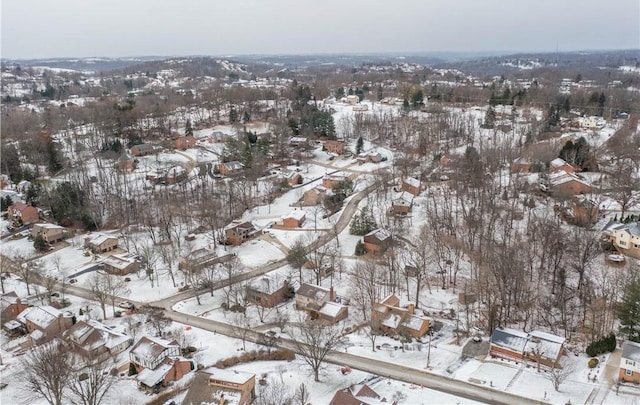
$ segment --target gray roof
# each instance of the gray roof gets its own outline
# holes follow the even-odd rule
[[[493,332],[491,339],[491,343],[497,346],[509,349],[516,352],[523,353],[528,340],[528,336],[526,333],[511,329],[503,328],[496,328]]]
[[[629,341],[624,341],[622,348],[622,358],[640,362],[640,343]]]

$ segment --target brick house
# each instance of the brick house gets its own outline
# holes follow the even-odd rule
[[[348,316],[348,308],[335,302],[335,295],[332,287],[328,289],[320,286],[303,283],[295,294],[295,305],[297,310],[303,310],[307,312],[312,319],[321,319],[333,323],[339,322]]]
[[[103,360],[111,356],[114,356],[126,350],[133,343],[130,337],[122,333],[110,329],[105,325],[95,320],[89,320],[85,322],[81,320],[62,333],[62,338],[74,347],[74,352],[86,358],[98,359]]]
[[[349,180],[348,176],[344,174],[336,173],[337,174],[326,175],[323,177],[322,182],[322,186],[326,188],[327,189],[331,189],[337,185],[339,183]]]
[[[249,405],[255,400],[255,374],[234,370],[228,370],[212,367],[198,372],[182,403],[184,405],[219,404]]]
[[[105,271],[112,274],[119,275],[124,275],[132,273],[138,271],[140,268],[140,263],[137,259],[137,255],[130,253],[126,252],[124,253],[112,255],[104,259],[101,263]]]
[[[345,142],[344,141],[334,140],[327,140],[324,144],[324,148],[325,148],[327,152],[336,154],[341,155],[344,153],[345,146]]]
[[[401,186],[401,191],[409,192],[410,193],[414,196],[416,196],[420,194],[421,190],[421,181],[412,177],[408,177],[403,179]]]
[[[512,162],[511,167],[511,172],[514,173],[527,173],[530,171],[531,165],[532,164],[531,160],[525,157],[518,157]]]
[[[0,295],[0,323],[4,326],[5,323],[16,319],[19,314],[27,308],[27,303],[22,301],[22,299],[13,291]]]
[[[286,279],[281,282],[277,279],[266,275],[252,282],[245,286],[246,298],[247,301],[263,307],[271,308],[285,301],[291,296],[292,289]]]
[[[30,235],[34,238],[38,236],[42,237],[44,241],[48,244],[54,244],[64,239],[68,236],[68,232],[66,228],[58,225],[46,223],[38,223],[34,224],[30,231]]]
[[[411,212],[413,201],[413,194],[409,193],[410,192],[403,191],[397,197],[392,200],[392,213],[396,215],[406,215]]]
[[[302,177],[299,172],[287,170],[282,172],[281,176],[285,181],[286,179],[288,186],[292,187],[296,186],[302,183]]]
[[[104,253],[116,249],[118,246],[118,239],[117,237],[97,233],[84,238],[84,248],[90,250],[95,253]]]
[[[323,186],[317,186],[313,188],[306,191],[303,195],[300,203],[304,206],[314,206],[322,203],[326,195],[326,191],[327,189]]]
[[[300,228],[303,224],[305,220],[306,216],[306,212],[302,210],[295,210],[282,217],[283,228]]]
[[[399,335],[406,335],[418,338],[423,336],[429,331],[430,321],[426,318],[415,314],[415,308],[413,304],[409,304],[405,307],[401,307],[399,298],[393,294],[380,301],[380,303],[373,303],[371,318],[373,322],[371,326],[378,329],[384,333],[392,336]]]
[[[629,382],[633,383],[640,384],[640,343],[629,341],[625,341],[622,346],[622,351],[618,377],[619,381]]]
[[[527,333],[507,328],[496,328],[492,334],[490,342],[490,349],[489,353],[491,357],[496,357],[518,362],[524,361],[524,353],[528,338]]]
[[[39,219],[39,214],[37,208],[26,204],[22,202],[17,202],[8,207],[8,218],[14,222],[20,222],[25,225],[37,222]]]
[[[136,378],[140,385],[147,388],[166,387],[170,382],[179,380],[194,368],[193,363],[189,360],[182,358],[179,345],[176,340],[170,341],[159,338],[155,338],[144,336],[132,347],[129,353],[129,360],[138,373]]]
[[[230,162],[226,162],[219,165],[219,171],[221,175],[226,176],[231,176],[239,174],[244,170],[244,165],[237,161],[232,161]]]
[[[592,191],[592,186],[571,172],[561,171],[552,172],[549,176],[549,183],[551,191],[554,195],[565,196],[571,196],[579,194],[586,194]]]
[[[557,158],[552,160],[549,164],[549,170],[551,173],[564,172],[569,173],[571,174],[575,172],[575,168],[571,165],[562,159],[561,158]]]
[[[377,254],[384,253],[391,245],[392,241],[392,237],[391,233],[387,230],[380,228],[370,232],[363,237],[364,247],[367,253],[372,254]]]
[[[125,150],[118,159],[116,163],[116,167],[119,171],[124,172],[129,172],[134,171],[137,165],[137,162],[133,155],[129,150]]]
[[[235,222],[228,226],[225,230],[225,239],[227,244],[234,245],[239,245],[248,240],[258,235],[258,231],[254,225],[250,222],[243,222],[241,223]]]
[[[135,145],[130,148],[130,153],[134,156],[144,156],[159,153],[162,149],[162,147],[157,145],[148,144],[143,144]]]
[[[16,318],[25,328],[34,344],[41,344],[54,338],[60,334],[65,330],[72,326],[73,322],[72,316],[66,316],[56,308],[49,306],[43,306],[39,307],[28,307],[21,312]]]
[[[176,138],[174,141],[174,145],[176,149],[186,150],[195,147],[196,143],[196,138],[192,136],[183,136]]]
[[[366,384],[356,384],[344,389],[340,389],[336,392],[329,405],[374,405],[387,404],[386,398],[380,396]],[[396,401],[389,403],[389,405],[397,405]]]

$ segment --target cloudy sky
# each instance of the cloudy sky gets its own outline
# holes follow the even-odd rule
[[[1,58],[87,57],[100,56],[275,54],[326,53],[534,51],[581,50],[640,48],[640,0],[330,0],[1,0]]]

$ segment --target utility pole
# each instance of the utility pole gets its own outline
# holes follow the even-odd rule
[[[430,363],[430,359],[431,343],[431,339],[432,335],[430,329],[428,333],[429,335],[428,349],[427,358],[427,363],[426,367],[428,370]]]

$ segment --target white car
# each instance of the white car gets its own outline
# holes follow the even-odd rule
[[[131,303],[126,301],[118,304],[119,307],[125,309],[134,309],[134,305]]]

